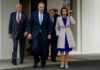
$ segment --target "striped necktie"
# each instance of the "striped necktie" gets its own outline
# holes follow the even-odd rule
[[[19,25],[20,21],[20,14],[18,12],[17,22]]]

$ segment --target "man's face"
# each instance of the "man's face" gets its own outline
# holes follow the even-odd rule
[[[38,9],[40,12],[44,12],[44,8],[45,8],[44,4],[40,4],[38,5]]]
[[[54,13],[55,14],[53,10],[51,11],[49,11],[49,13],[50,17],[54,17]]]
[[[17,12],[21,12],[22,10],[22,6],[20,5],[19,4],[16,8]]]
[[[58,13],[57,9],[55,12],[55,15],[59,14]]]

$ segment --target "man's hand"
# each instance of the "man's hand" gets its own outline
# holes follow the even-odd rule
[[[25,38],[28,34],[26,31],[24,34],[24,36]]]
[[[32,40],[32,35],[30,33],[28,36],[29,41],[31,38]]]
[[[51,39],[51,35],[48,35],[48,39]]]
[[[9,38],[12,39],[12,34],[9,34]]]

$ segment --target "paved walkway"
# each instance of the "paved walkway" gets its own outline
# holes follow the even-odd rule
[[[74,70],[78,70],[81,66],[82,69],[80,70],[84,69],[82,70],[88,70],[89,67],[91,70],[92,70],[95,68],[99,68],[100,70],[100,65],[99,67],[100,63],[100,60],[99,62],[100,58],[100,54],[94,54],[90,55],[71,55],[70,58],[71,58],[69,63],[69,67],[70,66],[72,67],[69,69]],[[11,60],[8,60],[0,61],[0,70],[7,70],[5,69],[14,70],[19,70],[17,69],[22,70],[32,70],[33,68],[32,69],[33,63],[33,59],[25,59],[25,60],[24,64],[20,65],[19,63],[17,64],[19,65],[15,66],[11,64]],[[61,61],[55,62],[47,61],[47,66],[44,70],[52,70],[50,69],[55,70],[55,69],[59,70],[60,62]],[[41,70],[43,69],[39,68],[37,69],[33,69],[36,70]],[[94,69],[96,70],[98,70],[98,69]],[[17,61],[19,62],[19,60]],[[40,64],[39,65],[40,67]]]
[[[60,64],[55,64],[49,65],[48,64],[46,68],[40,68],[40,67],[36,69],[35,67],[34,69],[31,67],[27,67],[14,69],[6,69],[9,70],[100,70],[100,61],[84,61],[80,62],[70,62],[69,64],[70,68],[68,69],[61,69],[59,68]]]

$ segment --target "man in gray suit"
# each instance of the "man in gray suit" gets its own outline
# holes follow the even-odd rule
[[[16,58],[17,60],[17,53],[18,45],[18,41],[19,39],[20,47],[20,64],[23,64],[24,56],[25,42],[25,37],[27,36],[27,32],[26,29],[27,31],[28,18],[26,14],[22,12],[22,5],[20,4],[19,3],[16,7],[16,12],[11,13],[10,17],[9,26],[9,38],[12,39],[13,39],[13,48],[12,59],[12,63],[15,65],[17,65]]]

